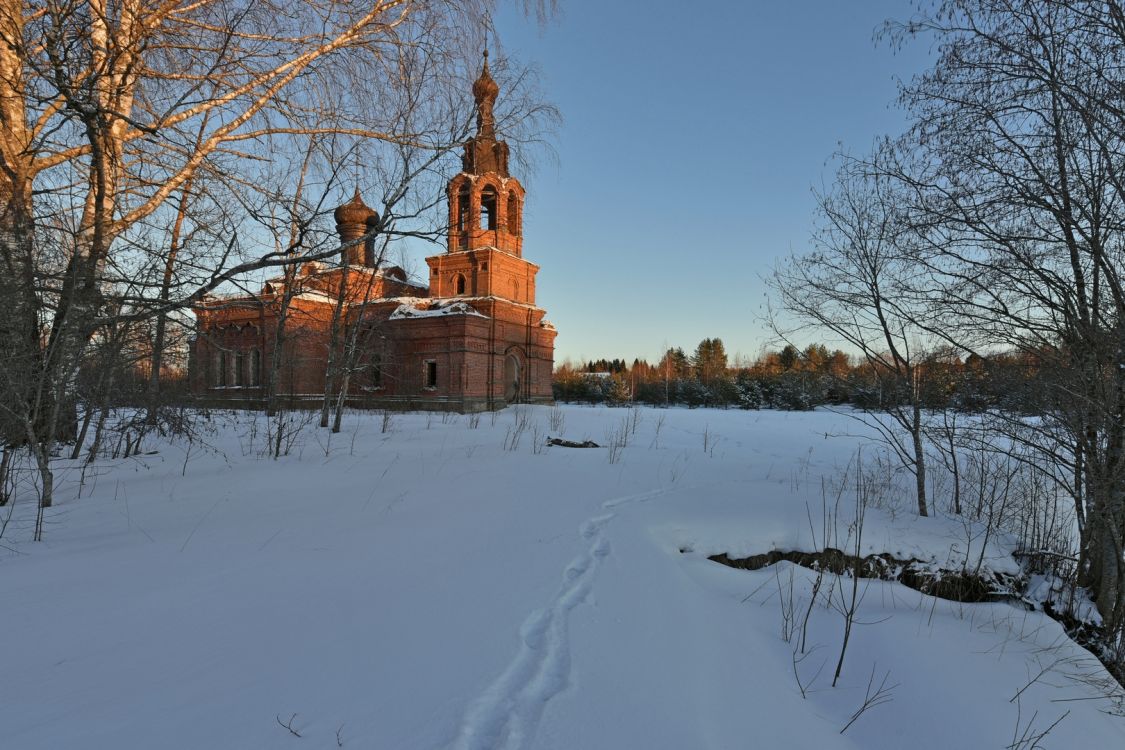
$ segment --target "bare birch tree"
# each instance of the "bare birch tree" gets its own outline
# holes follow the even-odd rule
[[[897,41],[922,33],[941,50],[933,69],[903,86],[902,101],[914,123],[901,144],[914,155],[909,167],[886,170],[908,194],[926,243],[925,269],[942,282],[933,296],[944,312],[939,330],[953,345],[984,355],[1016,349],[1046,374],[1034,408],[1041,420],[1033,426],[1019,414],[1007,415],[1008,437],[1024,442],[1060,489],[1071,494],[1082,533],[1078,581],[1091,590],[1121,661],[1125,614],[1125,246],[1125,112],[1119,95],[1125,84],[1125,11],[1119,1],[1068,0],[946,0],[923,7],[919,16],[888,28]]]
[[[845,158],[830,189],[818,195],[819,225],[814,234],[812,251],[788,258],[777,267],[769,283],[783,309],[800,325],[828,332],[859,353],[879,387],[879,411],[860,417],[875,430],[914,477],[918,514],[928,516],[922,380],[924,376],[926,331],[916,322],[922,318],[911,283],[917,272],[914,240],[890,179],[867,172],[861,163]],[[786,336],[790,333],[783,322],[775,321],[775,328]]]
[[[403,98],[434,114],[456,105],[453,82],[465,79],[483,45],[489,0],[383,0],[361,5],[342,0],[157,2],[86,0],[0,0],[0,242],[0,291],[7,302],[0,316],[0,346],[8,355],[0,365],[0,426],[5,444],[25,444],[37,455],[43,504],[52,502],[50,459],[55,441],[71,437],[75,377],[89,341],[109,321],[157,319],[158,333],[165,316],[254,271],[333,257],[340,247],[324,242],[323,211],[302,215],[303,234],[280,248],[260,233],[256,213],[286,179],[292,197],[299,171],[279,175],[279,156],[303,151],[310,138],[407,145],[422,150],[449,150],[449,125],[435,118],[402,118]],[[397,74],[399,57],[422,54],[428,67],[425,87],[410,86]],[[118,281],[149,279],[109,305]],[[208,223],[212,242],[189,242],[189,233]],[[152,352],[151,377],[158,380],[162,345]],[[316,188],[329,195],[327,177]],[[321,176],[330,172],[330,165],[317,165]]]

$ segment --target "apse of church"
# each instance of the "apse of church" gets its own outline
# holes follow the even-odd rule
[[[284,279],[272,279],[257,296],[209,297],[195,308],[199,331],[192,348],[192,381],[195,392],[208,402],[253,406],[263,399],[270,374],[262,371],[263,363],[274,361],[281,301],[289,302],[280,360],[286,364],[276,372],[276,392],[293,401],[312,401],[322,395],[329,366],[333,309],[342,298],[347,325],[363,346],[354,377],[348,378],[347,400],[355,406],[446,409],[469,411],[499,408],[511,402],[550,402],[555,330],[536,303],[536,276],[540,268],[523,257],[524,188],[509,171],[509,146],[497,136],[494,109],[500,88],[491,75],[486,51],[480,75],[471,87],[477,110],[475,135],[463,145],[462,170],[448,184],[448,235],[446,252],[427,258],[428,284],[411,281],[402,269],[376,258],[373,239],[379,225],[379,213],[367,206],[358,191],[334,212],[341,248],[338,265],[302,264],[287,288]]]

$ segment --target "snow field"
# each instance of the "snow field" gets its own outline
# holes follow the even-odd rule
[[[58,462],[66,477],[41,544],[30,543],[31,502],[19,500],[0,550],[0,613],[7,639],[0,649],[0,748],[330,748],[458,748],[887,748],[1008,747],[1026,728],[1042,731],[1070,711],[1042,742],[1046,747],[1123,746],[1125,725],[1091,683],[1106,673],[1049,618],[1005,604],[964,605],[936,600],[892,583],[862,581],[863,600],[838,688],[830,687],[843,630],[843,616],[825,604],[829,575],[809,618],[807,656],[797,663],[781,632],[785,600],[804,616],[816,574],[788,563],[748,573],[706,560],[718,551],[737,557],[778,549],[813,549],[822,523],[822,487],[832,487],[866,442],[855,422],[840,414],[683,410],[628,410],[563,406],[562,434],[550,429],[550,407],[523,407],[479,418],[397,414],[385,434],[378,414],[351,414],[339,436],[306,427],[289,457],[262,459],[262,417],[217,417],[205,448],[150,442],[157,454],[98,464],[77,497],[77,469]],[[978,556],[983,535],[954,519],[913,517],[909,492],[891,489],[866,519],[863,549],[950,565]],[[523,419],[546,435],[603,443],[624,428],[629,440],[612,463],[608,449],[533,449],[530,429],[510,451],[512,429]],[[890,703],[872,708],[839,734],[860,705],[872,673],[894,687]],[[1015,571],[1006,538],[994,538],[983,556],[994,571]],[[841,539],[848,535],[847,494],[834,525]]]

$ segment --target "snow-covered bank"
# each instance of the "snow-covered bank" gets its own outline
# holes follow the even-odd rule
[[[40,545],[26,542],[30,503],[18,506],[0,558],[0,609],[6,640],[0,651],[0,748],[222,748],[337,747],[444,748],[720,748],[751,747],[888,748],[1005,747],[1067,714],[1043,742],[1047,747],[1122,746],[1125,720],[1107,714],[1096,684],[1105,671],[1045,616],[1003,604],[954,604],[878,580],[868,583],[838,688],[829,688],[844,627],[840,613],[819,603],[811,612],[804,659],[782,638],[784,602],[808,605],[814,573],[786,563],[750,573],[708,562],[707,554],[749,555],[775,549],[813,549],[822,530],[823,488],[849,466],[860,439],[825,436],[856,428],[836,414],[689,410],[641,411],[563,407],[564,428],[552,430],[550,408],[525,410],[528,426],[512,451],[515,410],[479,418],[397,414],[385,434],[378,415],[353,414],[329,446],[323,433],[307,428],[294,454],[278,461],[258,458],[247,417],[217,429],[206,451],[161,443],[156,454],[100,465],[79,499],[67,483]],[[866,518],[863,549],[949,565],[981,555],[982,534],[953,519],[916,519],[891,493]],[[629,443],[612,462],[607,449],[534,448],[549,435],[602,442],[625,429]],[[839,734],[862,702],[873,671],[876,685],[889,670],[893,703],[872,708]],[[993,538],[983,557],[994,571],[1016,570],[1004,538]],[[848,517],[835,520],[835,533],[847,537]]]

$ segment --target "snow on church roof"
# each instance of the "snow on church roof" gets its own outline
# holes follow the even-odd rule
[[[389,317],[390,320],[458,315],[471,315],[483,318],[487,317],[476,310],[466,303],[458,301],[443,305],[438,303],[427,309],[417,307],[408,302],[399,305]]]

